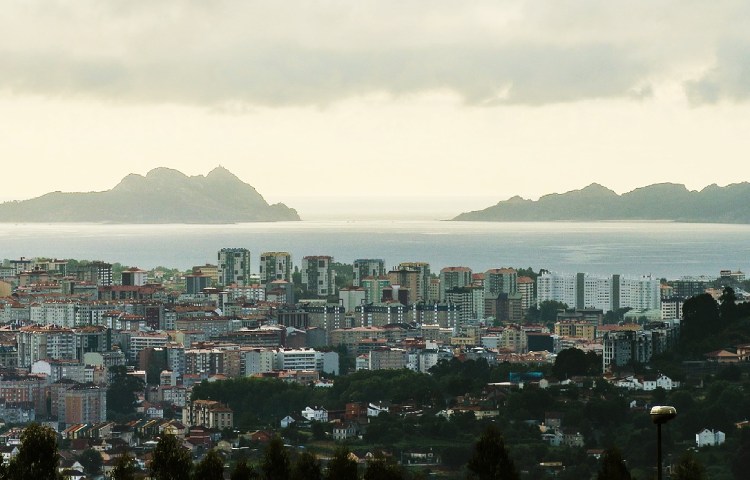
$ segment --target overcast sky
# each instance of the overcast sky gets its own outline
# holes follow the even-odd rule
[[[694,189],[749,180],[750,124],[750,3],[744,0],[512,1],[260,1],[8,0],[0,11],[0,154],[3,176],[1,199],[26,199],[51,191],[109,190],[128,173],[144,174],[158,166],[174,167],[190,175],[202,175],[221,164],[258,189],[269,201],[285,201],[305,212],[305,202],[330,205],[330,197],[394,196],[469,205],[480,208],[517,194],[529,199],[598,182],[620,193],[651,183],[672,181]]]

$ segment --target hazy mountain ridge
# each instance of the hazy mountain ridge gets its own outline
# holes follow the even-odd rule
[[[750,223],[750,183],[743,182],[722,187],[712,184],[699,191],[690,191],[682,184],[662,183],[641,187],[621,195],[598,184],[592,184],[582,189],[559,194],[545,195],[536,201],[523,199],[517,196],[482,210],[462,213],[453,219],[459,221],[581,221],[604,220],[661,220],[685,222],[720,223]]]
[[[296,211],[281,203],[269,205],[254,187],[244,182],[223,167],[217,167],[207,175],[188,176],[179,171],[167,168],[152,169],[146,176],[131,174],[122,179],[113,189],[100,192],[72,193],[53,192],[29,200],[0,203],[0,222],[90,222],[123,223],[230,223],[301,220]]]

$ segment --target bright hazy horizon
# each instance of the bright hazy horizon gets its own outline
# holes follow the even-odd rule
[[[750,32],[750,4],[737,0],[706,2],[497,1],[457,2],[379,1],[283,2],[253,1],[180,2],[82,1],[60,2],[10,0],[0,12],[0,117],[2,121],[3,199],[29,199],[51,191],[85,192],[111,189],[129,173],[145,174],[155,167],[171,167],[189,175],[204,175],[220,164],[274,202],[281,201],[299,210],[303,218],[393,217],[442,218],[491,205],[515,195],[531,198],[578,189],[595,181],[620,193],[653,183],[674,182],[695,189],[750,180],[746,159],[750,145]]]

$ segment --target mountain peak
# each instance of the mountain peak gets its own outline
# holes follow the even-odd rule
[[[146,174],[145,178],[151,180],[176,179],[182,179],[189,178],[185,174],[175,169],[170,168],[166,167],[158,167],[151,170]]]
[[[582,189],[581,188],[581,192],[592,193],[602,193],[610,195],[618,195],[614,191],[598,183],[592,183]]]
[[[213,169],[207,174],[206,178],[214,180],[241,180],[237,176],[223,166],[219,165]]]
[[[86,193],[49,194],[33,199],[0,205],[0,221],[53,222],[106,222],[129,223],[227,223],[269,221],[299,220],[298,212],[282,204],[269,205],[256,190],[223,167],[217,167],[207,175],[188,176],[175,169],[161,167],[150,170],[146,175],[128,174],[112,190]]]

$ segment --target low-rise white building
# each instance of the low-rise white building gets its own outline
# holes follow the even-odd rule
[[[722,445],[725,441],[725,435],[723,432],[716,430],[716,431],[705,428],[696,434],[696,443],[697,447],[712,446]]]
[[[658,374],[660,375],[650,377],[648,376],[629,376],[616,380],[615,384],[617,387],[626,388],[633,390],[653,391],[657,388],[662,388],[669,391],[680,386],[680,382],[672,380],[671,378],[663,374]]]
[[[389,408],[381,404],[377,404],[369,403],[367,409],[367,417],[376,417],[383,413],[389,413]]]
[[[325,408],[321,407],[306,407],[301,413],[302,417],[310,421],[328,422],[328,412]]]

